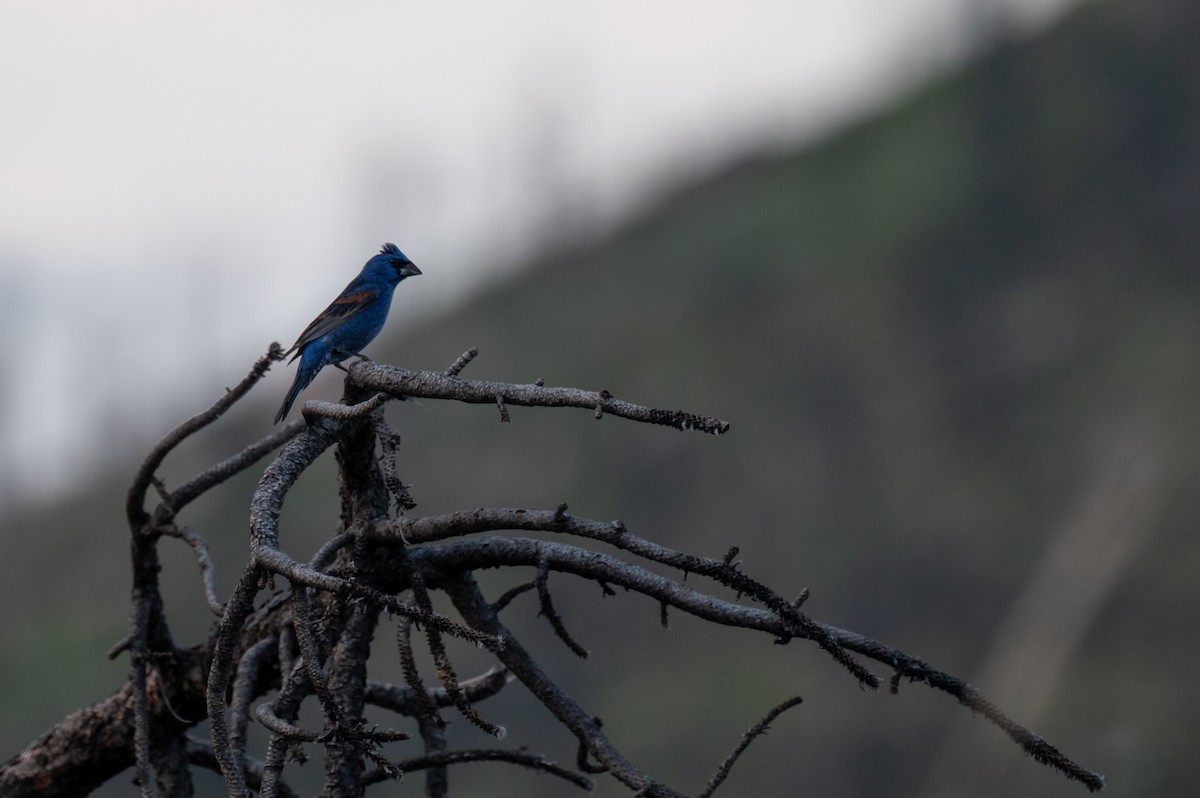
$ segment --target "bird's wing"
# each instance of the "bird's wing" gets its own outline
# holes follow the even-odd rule
[[[362,287],[352,284],[320,314],[314,319],[284,356],[296,352],[292,359],[294,360],[303,346],[329,332],[342,324],[348,319],[362,311],[376,301],[380,291],[376,288]]]

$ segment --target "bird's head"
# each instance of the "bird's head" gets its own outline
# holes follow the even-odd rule
[[[397,282],[408,277],[423,274],[416,266],[395,244],[385,243],[381,249],[380,253],[372,257],[368,263],[365,271],[377,271],[381,276],[385,276]]]

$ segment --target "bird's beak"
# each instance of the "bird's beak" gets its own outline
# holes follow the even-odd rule
[[[414,264],[408,261],[402,268],[402,275],[406,277],[410,276],[421,275],[422,273],[420,269]]]

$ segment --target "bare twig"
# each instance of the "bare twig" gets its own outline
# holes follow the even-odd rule
[[[745,733],[733,752],[723,761],[698,798],[709,798],[724,781],[735,763],[754,740],[767,732],[770,724],[781,714],[791,708],[802,703],[802,698],[796,696],[776,706],[760,721]]]
[[[434,691],[425,689],[420,676],[412,646],[412,619],[404,618],[398,626],[396,637],[399,658],[403,676],[408,688],[404,693],[411,701],[412,716],[416,718],[420,735],[424,744],[426,755],[430,757],[440,756],[447,750],[446,729],[447,723],[438,711],[439,703],[434,700]],[[445,766],[433,766],[425,770],[426,794],[432,798],[442,798],[448,794],[448,774]],[[454,704],[454,698],[442,687],[442,692],[447,699],[443,706]],[[397,707],[411,703],[405,700],[402,705],[399,696],[395,696]],[[370,700],[370,685],[368,685],[367,700]]]
[[[548,585],[549,567],[549,561],[543,560],[538,563],[536,585],[541,607],[541,615],[545,617],[561,641],[577,656],[584,659],[588,658],[588,651],[573,639],[567,630],[561,618],[553,607]]]
[[[195,553],[198,565],[200,569],[206,603],[211,611],[219,617],[224,614],[224,605],[217,596],[215,570],[209,548],[204,538],[186,527],[175,524],[170,524],[163,528],[163,534],[172,537],[177,537],[189,545]]]
[[[493,610],[498,613],[506,607],[518,596],[528,591],[537,589],[534,580],[516,585],[506,591],[492,603]]]
[[[389,709],[403,715],[417,717],[426,712],[427,702],[439,708],[453,705],[454,700],[444,688],[402,688],[394,685],[369,681],[366,686],[365,699],[368,703]],[[470,703],[476,703],[493,696],[514,679],[504,667],[495,667],[476,677],[461,681],[459,686],[463,694]],[[404,623],[404,627],[411,627],[410,623]]]
[[[448,752],[405,760],[397,764],[407,773],[432,768],[443,768],[449,765],[489,761],[511,763],[559,777],[584,790],[590,791],[594,788],[591,780],[562,767],[540,756],[528,754],[524,752],[495,749],[474,749],[476,750]],[[381,771],[373,771],[366,774],[363,780],[365,786],[386,780],[387,776]]]
[[[396,506],[397,511],[401,514],[416,507],[416,504],[408,490],[408,486],[404,485],[398,475],[397,459],[400,451],[401,435],[390,428],[382,412],[378,412],[374,417],[375,430],[381,449],[380,458],[384,480]]]
[[[207,410],[192,417],[174,429],[155,446],[139,467],[127,496],[126,513],[130,526],[134,528],[140,527],[148,517],[143,509],[145,493],[153,481],[155,472],[167,455],[186,438],[217,420],[235,403],[247,393],[266,373],[273,362],[281,359],[284,350],[275,341],[269,348],[268,352],[256,362],[249,375]]]
[[[487,721],[473,706],[459,686],[456,674],[441,638],[441,632],[436,626],[426,626],[426,636],[428,645],[444,688],[461,714],[477,727],[498,739],[502,739],[506,734],[504,727]],[[430,599],[424,583],[424,578],[420,569],[414,569],[411,574],[413,594],[419,608],[427,612],[432,612]]]
[[[174,519],[180,511],[201,495],[255,464],[265,456],[289,441],[305,428],[302,421],[292,421],[239,452],[198,475],[164,497],[151,518],[151,523],[156,526],[166,525]]]
[[[444,376],[453,378],[458,376],[466,366],[480,353],[477,347],[472,347],[462,353],[446,371],[442,372]]]

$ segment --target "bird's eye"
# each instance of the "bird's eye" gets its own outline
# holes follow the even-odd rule
[[[404,262],[399,258],[394,257],[390,259],[390,264],[395,267],[400,267]]]

